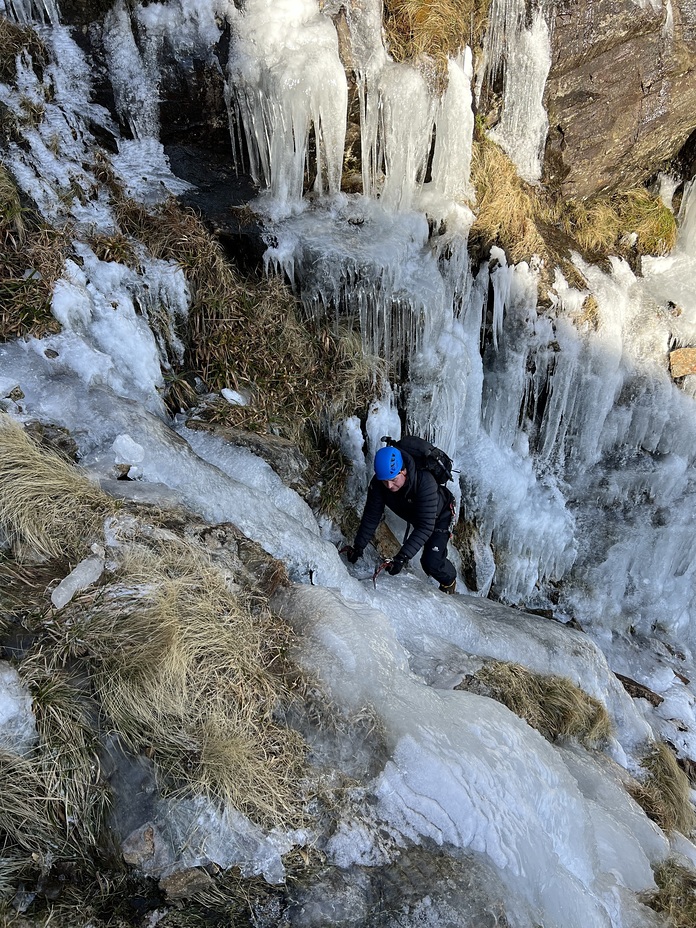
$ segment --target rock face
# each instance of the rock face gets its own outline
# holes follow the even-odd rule
[[[640,184],[670,166],[696,128],[696,0],[556,0],[548,12],[552,46],[552,64],[543,96],[549,119],[543,181],[561,188],[564,196],[586,198],[598,192]],[[197,142],[205,148],[216,147],[233,161],[224,96],[224,73],[230,35],[226,29],[215,49],[198,49],[186,62],[167,58],[166,42],[161,52],[160,112],[163,142],[181,163],[181,145]],[[82,43],[102,62],[101,23],[105,12],[112,6],[111,0],[67,0],[61,5],[63,22],[77,26]],[[352,71],[343,15],[335,18],[349,79]],[[253,192],[244,185],[232,195],[236,204],[244,202]],[[108,105],[112,95],[109,86],[97,87],[97,100]],[[184,177],[191,171],[191,164],[177,163]],[[245,239],[234,222],[231,237]],[[192,203],[208,212],[210,202]],[[249,261],[259,260],[254,247]],[[224,234],[227,223],[217,221]]]
[[[550,125],[546,148],[545,177],[549,182],[560,185],[565,195],[585,198],[596,192],[641,183],[669,165],[696,127],[696,5],[690,0],[677,0],[673,3],[624,0],[559,0],[552,14],[552,65],[544,95]]]

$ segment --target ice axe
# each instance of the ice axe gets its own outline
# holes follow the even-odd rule
[[[375,570],[372,578],[374,586],[376,590],[376,585],[377,579],[381,572],[389,567],[392,563],[392,559],[385,559]]]

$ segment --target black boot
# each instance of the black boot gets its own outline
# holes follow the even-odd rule
[[[448,585],[440,584],[439,589],[442,592],[449,594],[455,593],[456,587],[456,578]]]

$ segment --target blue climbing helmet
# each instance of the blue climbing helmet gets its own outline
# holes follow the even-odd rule
[[[391,480],[401,471],[404,465],[401,453],[398,449],[392,446],[388,446],[379,449],[376,453],[374,463],[375,474],[378,480]]]

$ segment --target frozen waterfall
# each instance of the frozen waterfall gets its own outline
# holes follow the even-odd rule
[[[544,149],[548,127],[548,120],[542,97],[551,62],[549,30],[543,11],[538,10],[529,28],[522,27],[509,33],[504,84],[503,105],[499,123],[489,134],[510,157],[522,178],[530,183],[535,183],[540,179]]]
[[[370,707],[383,731],[389,755],[376,775],[353,792],[354,814],[338,823],[325,851],[334,867],[370,866],[409,845],[435,846],[454,858],[482,860],[503,895],[514,928],[652,928],[654,920],[634,894],[653,887],[651,867],[669,853],[669,841],[618,785],[625,772],[637,773],[644,743],[661,733],[686,757],[696,758],[695,700],[687,684],[693,667],[696,557],[692,531],[696,515],[696,376],[675,384],[669,373],[669,350],[696,342],[696,193],[684,195],[678,247],[671,256],[643,260],[641,278],[616,257],[607,272],[572,256],[583,285],[571,283],[559,270],[542,307],[536,262],[512,265],[500,248],[472,268],[468,239],[476,208],[471,180],[474,80],[470,48],[449,61],[447,89],[438,95],[414,65],[391,60],[382,42],[377,1],[264,0],[115,4],[103,23],[117,114],[133,137],[124,140],[107,111],[93,102],[90,63],[52,7],[0,0],[0,7],[20,23],[39,19],[52,60],[40,78],[25,55],[17,63],[17,87],[0,83],[0,103],[18,116],[26,100],[44,100],[43,119],[5,152],[6,164],[46,220],[71,223],[74,248],[52,297],[60,333],[0,346],[2,409],[22,422],[37,417],[73,432],[84,464],[112,490],[114,467],[127,465],[132,496],[181,503],[209,522],[231,522],[286,565],[293,584],[277,603],[297,629],[299,657],[347,712]],[[253,204],[264,225],[266,269],[290,280],[308,318],[350,323],[360,330],[364,353],[389,368],[390,381],[361,420],[355,414],[330,425],[352,467],[349,503],[360,506],[380,436],[404,428],[430,438],[453,455],[458,478],[455,494],[475,559],[471,596],[442,597],[416,565],[376,589],[364,570],[345,566],[336,548],[347,541],[252,453],[169,419],[160,396],[163,369],[183,356],[175,325],[187,315],[190,297],[182,269],[139,250],[138,270],[100,259],[83,239],[118,226],[91,164],[100,126],[118,141],[109,162],[130,197],[149,205],[186,187],[172,174],[159,138],[160,57],[163,47],[209,55],[229,27],[230,49],[224,76],[237,164],[246,158],[261,195]],[[518,660],[539,673],[565,675],[606,704],[616,730],[599,761],[575,744],[551,744],[499,704],[456,688],[487,659]],[[504,65],[505,100],[493,138],[510,153],[522,177],[538,181],[546,126],[542,98],[549,65],[548,28],[540,12],[525,26],[522,3],[494,2],[486,48],[491,72]],[[357,99],[363,193],[341,192],[349,92]],[[612,670],[638,676],[664,697],[656,711],[628,697]],[[234,860],[225,833],[214,846],[225,866]],[[553,610],[560,623],[528,615],[522,609]],[[340,40],[333,20],[342,9],[347,30]],[[267,872],[247,848],[249,872]],[[93,192],[85,198],[68,196],[73,187]],[[283,879],[278,852],[271,872]]]
[[[309,316],[351,319],[361,330],[365,355],[383,359],[404,382],[375,400],[380,416],[395,418],[399,402],[404,426],[438,442],[455,458],[463,516],[473,525],[479,593],[491,591],[506,601],[545,608],[549,600],[602,635],[611,627],[648,631],[657,623],[692,647],[694,557],[688,530],[694,514],[692,380],[676,387],[665,364],[669,348],[693,340],[696,298],[692,286],[692,196],[683,197],[680,244],[672,257],[644,260],[644,277],[639,279],[618,259],[609,274],[577,262],[588,286],[575,290],[557,271],[550,310],[538,311],[535,268],[509,265],[501,251],[474,273],[469,266],[467,239],[475,208],[469,178],[473,127],[471,51],[450,62],[446,93],[438,98],[414,66],[391,61],[377,35],[378,3],[350,4],[346,16],[352,58],[346,62],[330,17],[338,8],[332,3],[249,0],[243,10],[226,9],[233,32],[227,74],[230,115],[264,195],[259,202],[268,233],[267,266],[291,279]],[[163,40],[183,49],[212,47],[221,38],[220,5],[210,2],[185,10],[177,4],[138,9],[136,31],[118,3],[105,22],[105,42],[129,51],[111,73],[115,95],[141,141],[121,142],[113,166],[128,185],[134,183],[133,163],[147,159],[161,190],[178,190],[156,141],[156,113],[149,114],[159,80],[156,49]],[[494,7],[487,49],[491,69],[505,48],[506,91],[501,121],[493,135],[525,159],[530,177],[535,173],[546,124],[540,101],[548,63],[548,31],[540,12],[526,28],[517,3]],[[79,151],[85,116],[69,105],[71,94],[89,98],[89,78],[79,53],[57,26],[51,39],[68,71],[49,70],[57,90],[52,129],[40,127],[23,149],[10,147],[9,161],[48,215],[65,207],[55,188],[93,184]],[[340,193],[348,82],[353,79],[360,102],[364,195]],[[114,219],[98,200],[71,207],[79,220],[108,228]],[[70,127],[60,162],[50,150],[48,136],[66,118]],[[26,94],[39,94],[33,70],[19,63]],[[369,462],[379,438],[366,424],[366,458]],[[91,104],[91,120],[107,124],[108,116]],[[12,6],[19,20],[36,14],[30,7]],[[597,308],[591,320],[582,315],[589,297]],[[5,105],[20,107],[9,90],[3,90]],[[308,183],[320,197],[303,195]]]
[[[691,635],[684,618],[694,606],[694,560],[687,529],[696,505],[692,478],[694,431],[689,398],[670,380],[665,362],[668,346],[689,326],[692,312],[682,283],[675,301],[684,310],[678,319],[667,312],[667,287],[689,276],[663,264],[646,262],[647,278],[639,280],[617,259],[610,274],[576,261],[588,284],[585,290],[574,289],[557,271],[550,311],[538,311],[535,269],[509,265],[501,252],[473,276],[467,262],[467,237],[470,224],[468,173],[473,125],[470,52],[451,64],[448,90],[438,104],[417,68],[392,61],[364,38],[376,14],[371,5],[349,7],[348,28],[356,43],[355,78],[361,98],[364,194],[302,204],[292,215],[269,217],[273,238],[266,255],[267,264],[293,280],[309,316],[348,317],[361,327],[365,354],[383,357],[406,378],[405,428],[429,435],[451,453],[460,472],[463,513],[476,527],[481,570],[498,596],[508,601],[543,607],[563,580],[562,609],[600,632],[608,626],[645,630],[666,620],[677,636]],[[524,178],[538,180],[546,128],[542,94],[550,62],[548,26],[540,10],[526,27],[519,3],[495,6],[488,45],[489,67],[496,70],[504,46],[505,93],[500,123],[490,134],[510,153]],[[591,323],[582,315],[589,296],[598,309]],[[663,526],[664,515],[677,500],[679,517]],[[682,216],[682,242],[689,241],[689,209]],[[247,132],[258,136],[255,122],[240,113]],[[278,169],[294,151],[292,146],[275,160]],[[241,32],[234,60],[243,55],[245,34]],[[293,106],[293,90],[286,91],[285,106]],[[395,403],[395,392],[379,402]]]

